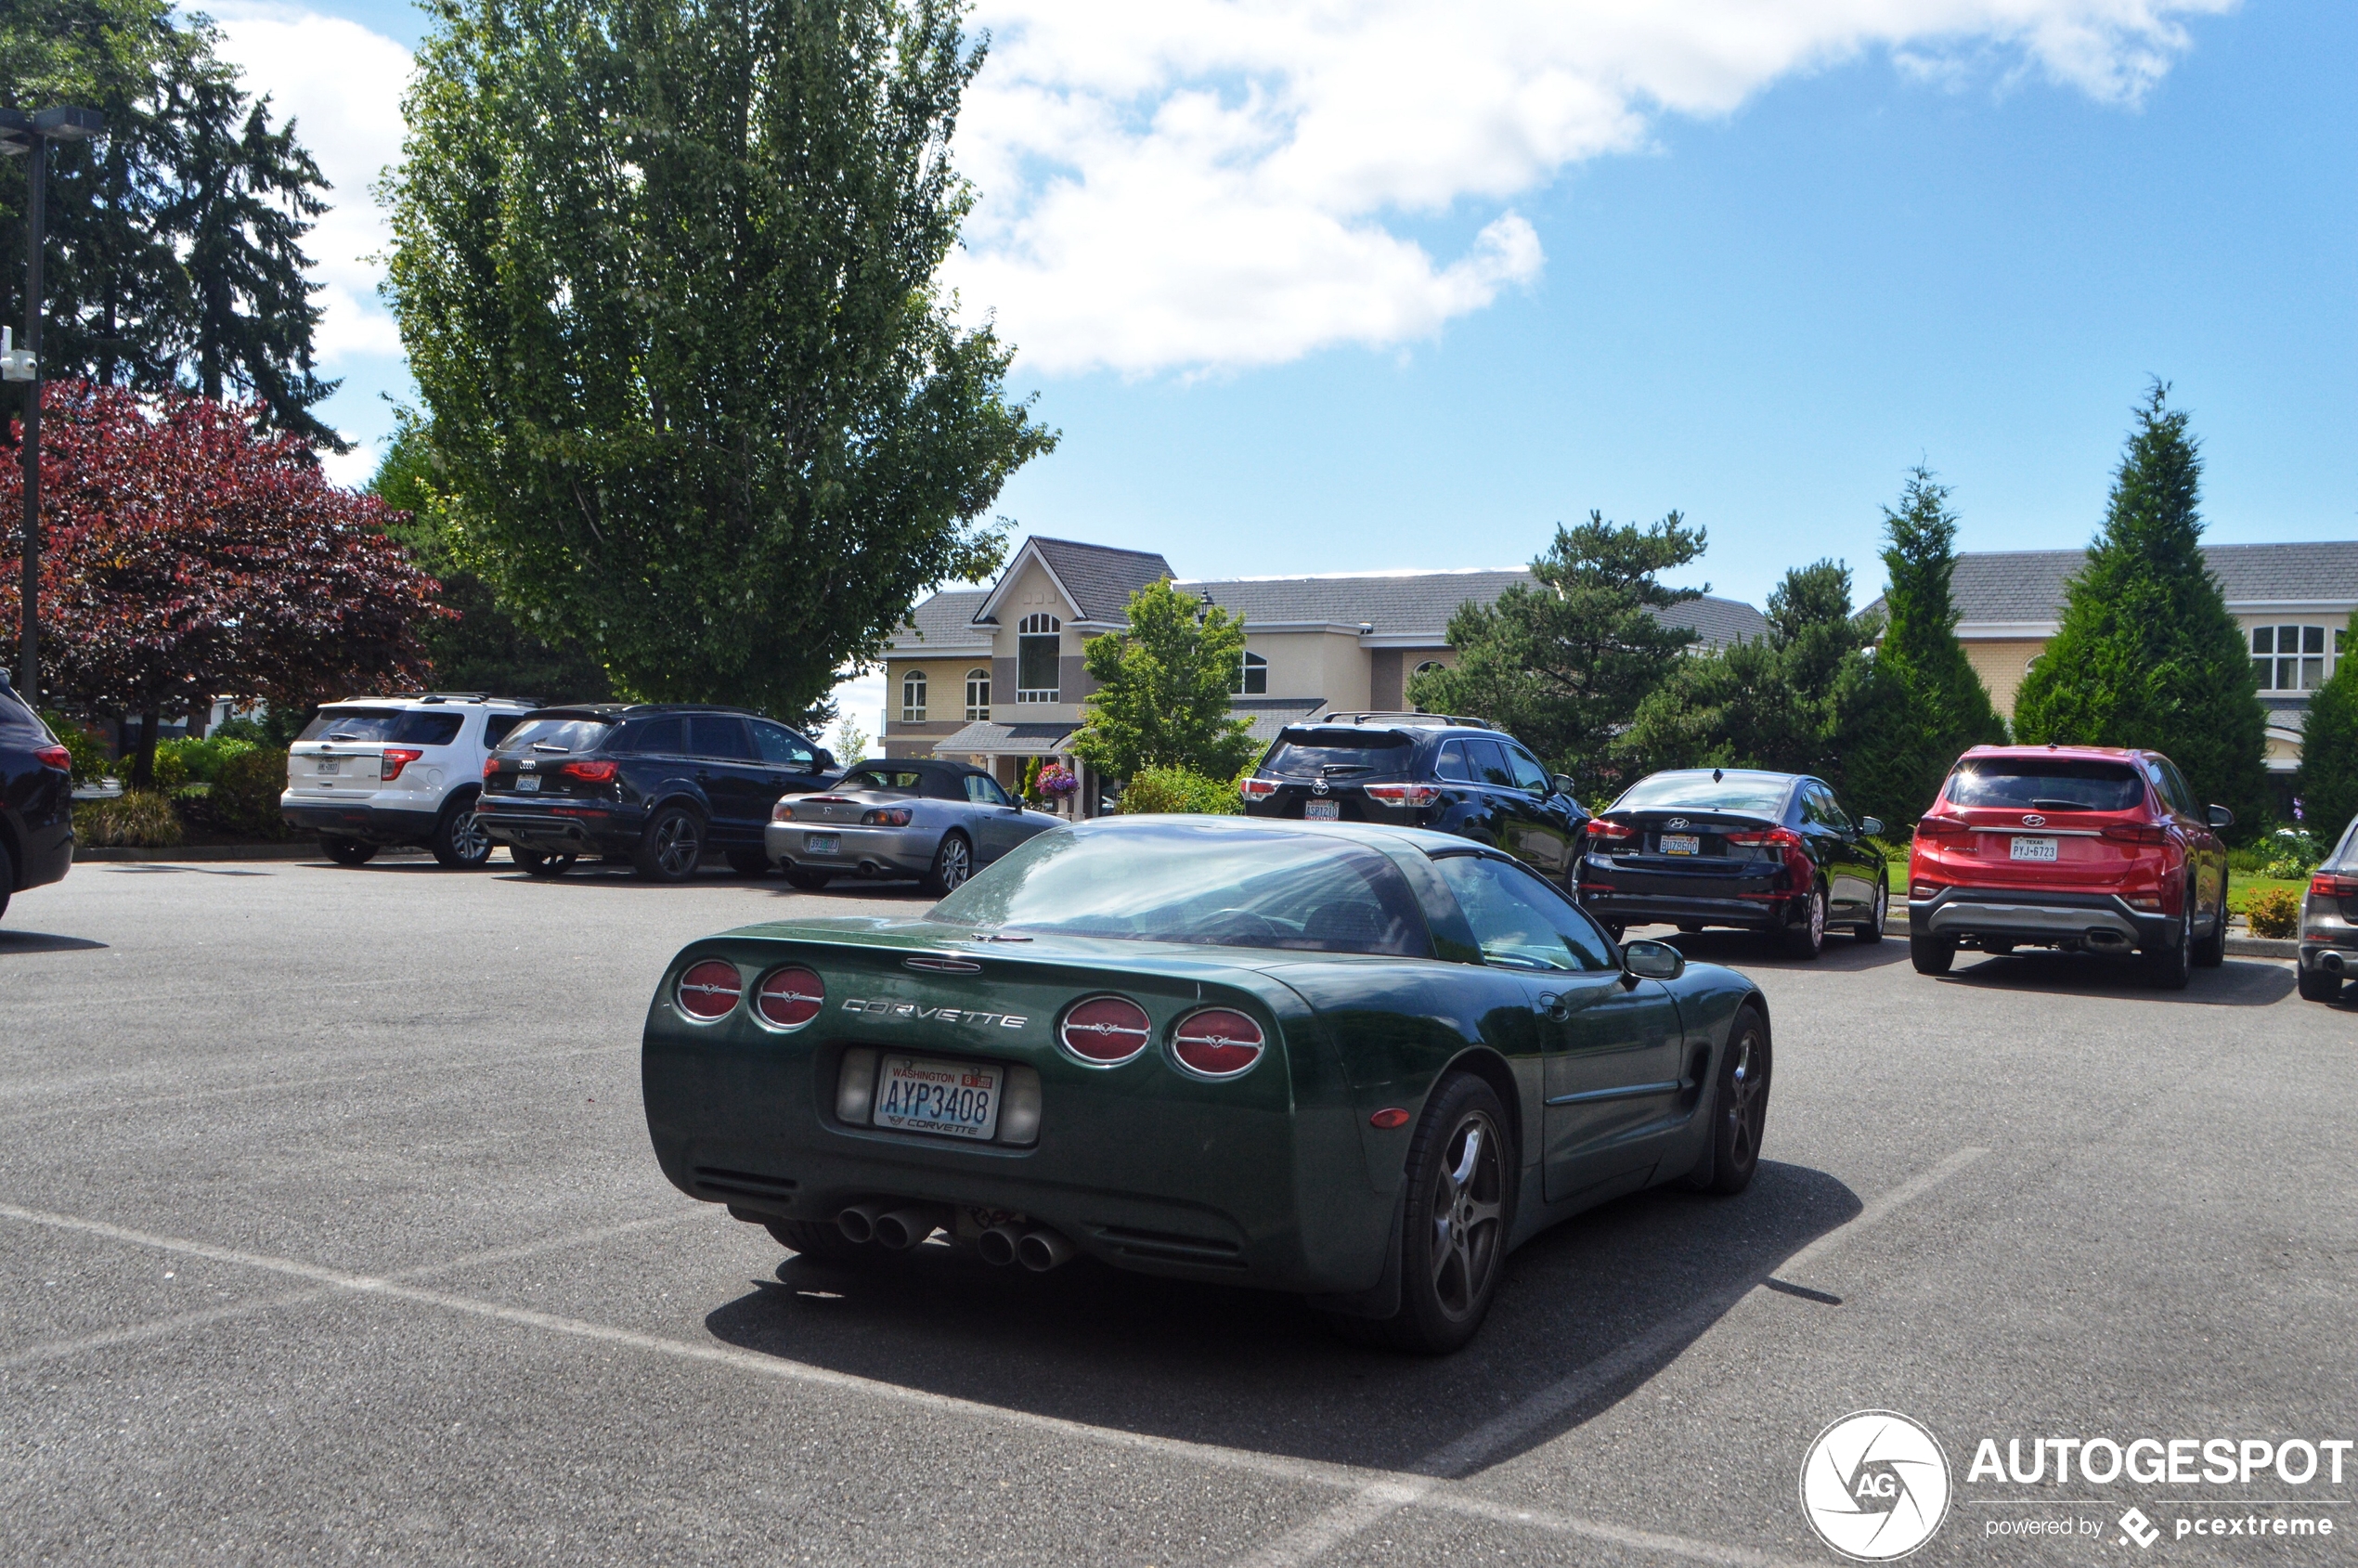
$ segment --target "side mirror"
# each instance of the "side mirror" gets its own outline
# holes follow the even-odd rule
[[[1557,774],[1552,777],[1552,784],[1555,792],[1568,798],[1576,798],[1574,781],[1566,775]]]
[[[1861,819],[1859,829],[1863,836],[1871,837],[1880,837],[1884,834],[1885,825],[1881,819],[1871,816]]]
[[[812,771],[821,771],[834,769],[836,765],[836,759],[832,752],[822,747],[816,753],[812,766]]]
[[[2208,807],[2208,824],[2214,828],[2224,828],[2232,826],[2235,820],[2232,810],[2214,804]]]
[[[1627,942],[1623,949],[1623,966],[1626,975],[1637,978],[1648,978],[1666,981],[1678,978],[1683,972],[1686,963],[1683,952],[1668,943],[1649,939]]]

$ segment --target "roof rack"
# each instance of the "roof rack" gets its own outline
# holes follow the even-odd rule
[[[1487,719],[1479,717],[1438,714],[1416,710],[1369,710],[1366,711],[1330,711],[1313,722],[1322,724],[1349,723],[1359,726],[1372,721],[1438,726],[1452,726],[1496,729]]]
[[[432,703],[464,702],[506,702],[528,707],[543,706],[539,698],[531,696],[509,696],[479,692],[412,692],[376,696],[350,695],[329,705],[368,702],[410,701]]]

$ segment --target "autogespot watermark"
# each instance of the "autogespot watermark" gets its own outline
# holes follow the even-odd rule
[[[1804,1457],[1800,1480],[1801,1504],[1814,1530],[1836,1553],[1861,1562],[1886,1562],[1909,1555],[1941,1531],[1953,1505],[1965,1510],[1963,1527],[1989,1542],[2070,1543],[2137,1555],[2168,1541],[2326,1539],[2358,1530],[2358,1519],[2334,1512],[2353,1506],[2348,1484],[2358,1485],[2358,1439],[2298,1437],[1978,1437],[1963,1483],[1953,1484],[1944,1449],[1927,1426],[1895,1411],[1867,1410],[1842,1417],[1820,1433]]]

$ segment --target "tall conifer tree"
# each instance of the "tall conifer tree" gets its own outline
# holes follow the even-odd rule
[[[2328,848],[2358,812],[2358,614],[2353,614],[2343,638],[2342,655],[2326,684],[2313,695],[2302,736],[2302,761],[2294,789],[2304,811],[2302,825]]]

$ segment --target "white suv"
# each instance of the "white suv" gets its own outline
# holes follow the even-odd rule
[[[532,701],[466,693],[429,693],[382,699],[353,699],[323,706],[289,749],[288,787],[281,797],[282,814],[292,828],[318,834],[324,852],[340,865],[360,865],[388,845],[423,845],[446,867],[478,867],[487,862],[494,846],[474,817],[487,754],[538,705]]]

